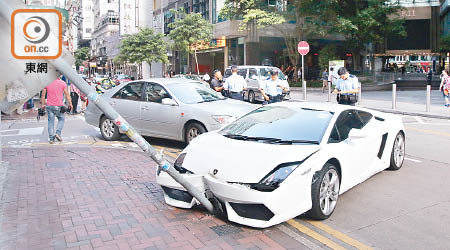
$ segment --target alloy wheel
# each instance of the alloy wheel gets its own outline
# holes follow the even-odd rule
[[[394,145],[394,161],[396,165],[397,166],[401,166],[403,162],[405,154],[405,142],[402,134],[398,134],[395,140]]]
[[[105,119],[105,120],[102,125],[102,128],[105,135],[110,138],[113,137],[115,130],[115,124],[109,119]]]
[[[340,183],[339,179],[339,175],[335,169],[329,169],[323,177],[320,187],[320,208],[323,214],[327,216],[333,212],[337,202],[339,194]]]

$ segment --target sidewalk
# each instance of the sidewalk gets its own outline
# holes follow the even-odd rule
[[[209,215],[201,208],[187,210],[170,207],[164,202],[162,190],[155,182],[155,163],[142,152],[126,151],[118,149],[54,147],[49,146],[37,148],[2,148],[3,160],[8,163],[0,167],[7,168],[4,182],[0,205],[0,249],[188,249],[307,249],[302,245],[276,227],[262,230],[238,226]]]
[[[406,115],[410,115],[444,119],[450,119],[450,108],[444,106],[444,100],[441,93],[436,90],[432,90],[431,95],[431,101],[430,112],[426,112],[426,90],[397,90],[397,110],[392,109],[392,91],[370,91],[362,92],[362,98],[360,101],[360,106],[386,112]],[[307,88],[307,101],[320,102],[328,102],[328,97],[327,93],[322,93],[321,89],[311,88]],[[296,88],[291,91],[291,99],[297,101],[303,101],[303,92],[299,89]],[[336,95],[331,94],[331,102],[336,104]]]

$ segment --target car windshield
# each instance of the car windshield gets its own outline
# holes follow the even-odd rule
[[[260,74],[262,78],[266,78],[266,79],[270,78],[271,75],[270,74],[272,70],[276,70],[278,72],[278,76],[280,80],[286,80],[286,76],[284,75],[282,71],[277,68],[261,68],[260,70]]]
[[[189,83],[171,84],[167,85],[167,88],[182,102],[186,104],[192,104],[205,102],[209,102],[226,99],[220,93],[213,90],[207,87],[203,84],[198,82],[191,82]]]
[[[233,139],[244,140],[250,140],[268,143],[291,144],[319,144],[331,120],[333,113],[328,111],[318,110],[303,108],[295,108],[275,106],[266,106],[253,111],[230,124],[221,130],[220,133],[225,136]]]

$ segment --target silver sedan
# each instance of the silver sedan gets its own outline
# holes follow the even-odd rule
[[[226,98],[199,82],[185,79],[154,78],[152,79],[129,82],[118,86],[108,91],[102,95],[110,105],[137,130],[143,135],[176,140],[188,143],[197,136],[202,133],[219,129],[254,109],[254,105]],[[94,105],[89,105],[85,113],[85,120],[90,124],[99,128],[103,137],[107,140],[118,140],[121,135],[117,126],[109,119]]]

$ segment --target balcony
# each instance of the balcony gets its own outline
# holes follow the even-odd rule
[[[107,25],[119,25],[119,13],[115,12],[109,12],[99,18],[99,21],[97,22],[95,30],[97,30]]]
[[[407,7],[421,7],[436,6],[440,6],[440,0],[390,0],[391,3],[399,4],[400,6]]]

